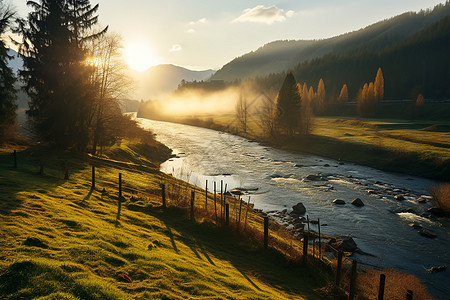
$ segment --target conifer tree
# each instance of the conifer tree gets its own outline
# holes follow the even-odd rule
[[[324,113],[326,109],[325,96],[325,88],[323,79],[321,78],[318,85],[316,102],[317,104],[317,111],[320,113]]]
[[[295,79],[292,73],[288,73],[278,94],[276,109],[276,125],[279,130],[283,133],[289,136],[294,135],[299,128],[300,124],[300,106],[301,102],[300,97],[296,83]]]
[[[384,96],[384,79],[383,74],[381,68],[379,68],[377,72],[377,73],[374,84],[374,97],[377,102],[381,102],[383,100]]]
[[[19,49],[24,62],[24,69],[19,72],[25,83],[25,89],[31,100],[27,113],[30,121],[38,134],[43,140],[65,148],[74,146],[81,150],[85,149],[89,140],[89,128],[90,115],[95,92],[95,88],[90,80],[93,68],[87,62],[85,42],[96,38],[105,32],[107,28],[94,34],[88,33],[99,19],[96,13],[99,5],[91,6],[88,0],[41,0],[38,2],[30,1],[26,3],[34,10],[29,14],[27,19],[19,21],[19,32],[24,40]]]
[[[17,107],[15,101],[16,91],[14,87],[15,79],[14,73],[8,65],[8,60],[11,58],[8,54],[6,45],[3,36],[10,27],[13,18],[15,14],[11,7],[4,4],[2,0],[0,0],[0,143],[3,143],[7,131],[10,126],[14,124],[16,115],[15,111]]]
[[[340,102],[344,102],[348,101],[348,88],[346,84],[344,84],[341,90],[338,100]]]

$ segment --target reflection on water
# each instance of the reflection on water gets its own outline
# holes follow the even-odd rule
[[[237,188],[254,189],[248,193],[256,207],[268,211],[288,209],[300,201],[305,205],[310,219],[318,218],[329,226],[322,227],[322,232],[330,235],[349,234],[353,236],[358,245],[364,251],[377,256],[373,258],[357,256],[358,259],[377,265],[396,268],[415,274],[427,283],[433,293],[440,297],[450,292],[450,276],[448,272],[429,275],[424,268],[450,263],[450,231],[438,221],[427,217],[426,210],[432,205],[418,203],[418,199],[429,199],[429,191],[434,182],[426,179],[405,175],[389,173],[370,168],[309,155],[297,154],[263,146],[239,137],[211,130],[184,125],[139,119],[142,125],[157,134],[157,139],[171,148],[178,156],[160,165],[163,171],[203,188],[208,179],[208,190],[212,191],[212,182],[216,180],[219,189],[221,179],[229,190]],[[429,239],[421,236],[408,225],[414,222],[437,233],[437,239]],[[354,198],[359,198],[365,203],[365,207],[357,207],[350,204]],[[306,176],[320,173],[323,180],[317,181],[306,180]],[[335,199],[345,200],[347,205],[337,206],[331,203]],[[394,195],[404,195],[405,201],[399,201],[394,199]]]

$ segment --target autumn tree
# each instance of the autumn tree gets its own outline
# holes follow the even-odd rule
[[[384,96],[384,81],[383,74],[381,68],[379,68],[377,72],[377,73],[374,84],[374,97],[377,102],[381,102],[383,100]]]
[[[346,84],[344,84],[340,92],[340,94],[338,98],[338,101],[341,102],[347,102],[348,100],[348,88]]]
[[[289,136],[293,136],[299,128],[300,124],[300,96],[297,87],[295,79],[292,73],[288,73],[278,94],[277,100],[276,111],[276,117],[275,119],[276,127],[280,132]]]
[[[16,79],[12,70],[8,65],[8,60],[12,58],[8,54],[8,49],[6,46],[4,39],[4,34],[10,29],[11,23],[14,17],[15,13],[13,9],[0,0],[0,143],[4,142],[8,130],[15,122],[16,114],[15,112],[17,107],[15,103],[16,92],[14,85]]]
[[[96,92],[91,80],[93,68],[87,61],[86,42],[102,35],[107,28],[93,33],[89,31],[99,22],[96,13],[98,9],[98,4],[92,7],[88,0],[42,0],[26,2],[32,9],[27,18],[19,21],[18,33],[22,36],[23,41],[20,45],[19,51],[24,63],[24,69],[19,72],[25,83],[25,89],[30,98],[28,117],[36,132],[43,140],[65,148],[74,147],[84,151],[89,141],[89,125],[93,100]]]
[[[276,136],[275,122],[276,114],[276,104],[274,100],[268,95],[263,93],[262,96],[262,100],[257,111],[257,114],[259,118],[259,124],[264,135],[270,138],[275,138]]]
[[[323,79],[321,78],[319,82],[317,90],[316,105],[317,112],[322,114],[323,113],[324,113],[326,109],[325,94],[325,87]]]

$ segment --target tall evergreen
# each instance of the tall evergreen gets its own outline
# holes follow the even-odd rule
[[[13,71],[8,65],[8,60],[11,58],[8,54],[6,45],[3,36],[10,27],[12,20],[14,17],[14,12],[10,7],[5,5],[2,0],[0,0],[0,143],[4,141],[6,132],[11,125],[14,124],[16,115],[15,112],[17,107],[15,103],[16,90],[14,89],[15,77]]]
[[[19,72],[25,83],[25,89],[31,100],[27,112],[30,121],[39,136],[45,141],[64,147],[75,147],[84,150],[89,142],[89,123],[91,118],[92,100],[95,93],[94,87],[89,79],[93,68],[86,63],[87,56],[84,45],[86,40],[95,38],[106,30],[92,34],[88,33],[98,20],[96,13],[99,5],[91,6],[88,0],[42,0],[38,2],[30,1],[26,3],[33,9],[25,20],[19,21],[19,32],[23,38],[23,42],[20,46],[20,53],[24,61],[24,69]]]
[[[292,73],[288,73],[278,94],[276,110],[276,123],[277,127],[280,132],[290,136],[294,135],[298,130],[300,126],[300,109],[301,101],[299,92],[297,86],[296,81]]]

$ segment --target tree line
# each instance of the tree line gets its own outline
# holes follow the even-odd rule
[[[120,36],[108,32],[108,26],[100,27],[97,13],[99,5],[91,5],[89,0],[42,0],[26,2],[31,11],[26,18],[17,18],[10,7],[2,5],[0,14],[6,22],[1,22],[3,34],[8,28],[20,36],[20,40],[15,42],[24,64],[18,75],[30,100],[27,112],[28,121],[35,133],[42,141],[61,148],[69,148],[96,153],[101,148],[112,144],[121,137],[134,131],[144,134],[136,129],[136,123],[121,114],[120,99],[129,88],[131,83],[124,74],[125,67],[121,59],[120,50],[122,48]],[[8,86],[10,91],[8,95],[1,98],[2,103],[14,103],[13,83],[16,79],[7,64],[8,57],[3,54],[5,46],[2,36],[0,53],[2,74],[7,72],[9,81],[2,78],[2,85]],[[12,104],[9,115],[9,125],[14,118],[15,108]],[[1,124],[7,124],[6,119],[2,117]]]

